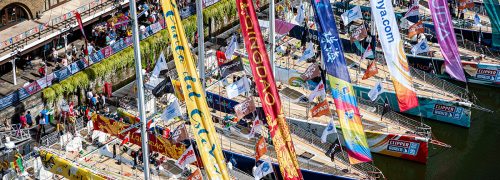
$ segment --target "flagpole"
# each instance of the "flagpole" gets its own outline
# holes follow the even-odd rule
[[[270,59],[272,67],[272,71],[274,76],[276,75],[276,71],[275,52],[275,10],[275,0],[271,0],[269,7],[269,37],[271,46],[270,47],[270,51],[269,56],[270,54]]]
[[[129,0],[129,4],[131,11],[132,19],[133,41],[134,53],[135,61],[136,79],[137,87],[138,105],[139,115],[141,122],[141,138],[143,158],[144,175],[144,179],[150,179],[149,159],[148,158],[149,153],[148,148],[148,140],[146,127],[147,121],[145,116],[144,97],[143,80],[141,60],[139,39],[137,18],[136,5],[135,0]]]
[[[197,22],[198,42],[198,65],[200,78],[203,89],[207,88],[206,87],[205,74],[205,66],[204,61],[205,57],[204,42],[203,20],[203,16],[202,11],[203,7],[202,4],[202,0],[196,0],[196,4]]]

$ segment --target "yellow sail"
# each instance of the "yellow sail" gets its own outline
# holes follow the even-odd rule
[[[179,77],[183,94],[192,128],[194,137],[196,141],[204,167],[210,179],[229,179],[229,177],[221,148],[216,138],[216,133],[206,99],[204,90],[201,85],[194,63],[188,44],[179,14],[175,0],[162,0],[161,2],[164,15],[173,53],[174,60]]]

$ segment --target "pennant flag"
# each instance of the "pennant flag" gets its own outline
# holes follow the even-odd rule
[[[414,23],[410,21],[405,18],[401,18],[400,27],[402,29],[410,29],[408,28],[412,26],[416,23]]]
[[[239,95],[250,90],[249,84],[249,80],[245,77],[244,77],[239,80],[238,81],[231,84],[226,87],[226,90],[228,98],[231,99],[238,96]]]
[[[235,35],[233,35],[231,39],[230,43],[225,52],[225,57],[223,58],[227,58],[226,57],[230,59],[232,59],[232,57],[234,53],[238,46],[238,44],[237,39]]]
[[[257,143],[255,147],[256,147],[256,151],[255,149],[256,155],[256,161],[260,161],[259,160],[264,154],[266,154],[267,150],[267,144],[265,140],[264,136],[261,136]]]
[[[234,107],[235,112],[239,120],[240,119],[241,119],[248,114],[253,112],[254,110],[255,112],[256,107],[255,105],[252,97],[248,97],[246,100],[240,103]]]
[[[361,60],[363,60],[369,57],[374,57],[374,53],[372,49],[371,43],[370,43],[367,48],[363,54],[361,58]]]
[[[375,101],[378,97],[379,95],[383,93],[384,90],[383,89],[381,81],[378,81],[374,87],[369,91],[368,95],[371,101]]]
[[[331,115],[329,104],[327,100],[324,100],[316,105],[310,110],[312,118],[313,117],[320,117],[324,115]]]
[[[369,78],[377,74],[378,72],[378,68],[376,66],[376,61],[378,60],[374,59],[368,66],[362,78],[362,80],[368,79]]]
[[[305,16],[304,10],[304,6],[305,5],[301,4],[298,9],[297,16],[295,18],[296,23],[297,21],[297,25],[301,25],[300,26],[303,24]]]
[[[226,63],[230,60],[231,60],[231,56],[230,58],[226,58],[225,52],[224,52],[217,50],[216,53],[216,58],[219,66]]]
[[[319,96],[321,97],[325,97],[326,95],[325,89],[322,79],[311,93],[308,98],[310,103],[311,102],[315,99],[315,98]]]
[[[221,77],[226,77],[230,74],[234,73],[235,72],[243,71],[244,69],[243,65],[240,58],[237,58],[235,59],[219,65]]]
[[[362,25],[355,27],[351,32],[350,42],[353,43],[355,41],[360,41],[367,37],[368,36],[367,31],[364,25]]]
[[[326,0],[311,0],[311,3],[314,8],[318,27],[318,35],[322,52],[322,56],[326,71],[326,76],[327,84],[332,94],[343,135],[345,140],[346,150],[348,154],[350,163],[354,164],[371,161],[371,155],[363,128],[355,94],[349,75],[340,39],[338,34],[333,12],[330,1]],[[328,112],[324,110],[320,111],[316,108],[318,112],[331,113],[326,101],[326,105],[320,106],[324,109],[328,109]],[[378,25],[383,23],[376,23]]]
[[[203,177],[201,172],[200,169],[196,169],[187,179],[188,180],[203,180]]]
[[[153,70],[151,74],[152,77],[156,77],[157,78],[162,70],[166,70],[168,68],[163,51],[162,51],[159,57]]]
[[[414,24],[409,28],[408,33],[408,37],[410,38],[414,38],[412,37],[421,33],[424,33],[424,27],[422,21],[418,21],[418,22]]]
[[[269,131],[276,153],[278,154],[277,159],[283,179],[288,180],[296,180],[303,179],[297,159],[292,139],[286,121],[282,112],[281,100],[276,86],[276,82],[273,75],[271,66],[262,36],[259,24],[252,0],[236,0],[236,5],[245,46],[247,51],[248,57],[256,88],[262,103],[262,107],[266,115],[266,119],[269,126]]]
[[[128,132],[128,133],[122,141],[120,145],[121,146],[122,146],[130,141],[130,132]]]
[[[313,44],[312,42],[308,42],[307,45],[306,49],[305,49],[303,54],[300,58],[297,63],[299,63],[303,61],[311,58],[314,57],[315,53],[314,49]]]
[[[424,53],[429,51],[429,48],[426,38],[423,38],[421,41],[414,46],[412,47],[411,51],[413,55],[418,55],[416,54]]]
[[[259,120],[258,117],[258,115],[253,122],[252,124],[252,128],[250,132],[250,138],[251,138],[255,137],[255,133],[257,132],[261,132],[262,127],[263,125],[263,121]]]
[[[475,13],[474,20],[474,25],[479,27],[482,26],[480,18],[478,14],[479,13]]]
[[[453,78],[460,81],[466,82],[466,80],[461,62],[460,55],[458,51],[458,46],[454,30],[451,16],[449,11],[448,6],[447,0],[434,0],[429,2],[429,9],[430,9],[438,42],[440,46],[441,54],[443,55],[445,63],[445,69],[448,74]]]
[[[410,71],[400,34],[397,25],[391,0],[381,0],[379,1],[370,1],[372,11],[372,15],[375,20],[377,31],[379,35],[379,39],[383,50],[391,78],[393,82],[400,111],[403,112],[418,106],[418,100],[413,86],[413,82]]]
[[[253,171],[253,175],[255,179],[255,180],[259,180],[265,176],[273,172],[274,172],[273,169],[272,165],[267,159],[266,161],[262,161],[264,162],[260,164],[255,171],[254,173]]]
[[[403,18],[407,19],[406,18],[408,17],[413,16],[418,16],[419,14],[419,5],[417,4],[413,4],[412,7],[409,8],[407,12]]]
[[[174,93],[175,91],[171,80],[170,77],[166,77],[152,89],[152,94],[156,97],[160,98],[162,96],[167,93]],[[160,79],[152,77],[150,79],[151,85],[153,85],[159,81]],[[148,82],[146,87],[150,87]],[[152,82],[155,81],[157,82]]]
[[[190,148],[187,148],[177,161],[175,163],[177,166],[183,169],[186,165],[190,164],[196,161],[196,158],[194,150],[191,144],[189,147]]]
[[[321,72],[318,65],[314,63],[315,64],[312,64],[306,69],[304,73],[299,76],[305,81],[315,78],[320,76]]]
[[[363,18],[362,13],[360,6],[355,6],[355,7],[345,12],[341,15],[341,17],[345,26],[346,26],[351,22],[355,20]]]
[[[333,119],[331,119],[327,126],[323,131],[321,138],[321,142],[324,143],[326,143],[327,139],[327,136],[330,134],[337,133],[337,132]]]
[[[189,135],[186,128],[185,124],[180,124],[182,125],[177,126],[175,130],[173,132],[171,136],[172,140],[172,142],[177,143],[179,143],[189,138]]]
[[[193,132],[193,138],[195,139],[204,168],[209,179],[230,179],[220,144],[216,137],[216,132],[208,106],[205,95],[206,94],[203,89],[194,62],[193,57],[190,51],[184,28],[178,11],[176,1],[160,0],[166,27],[169,36],[171,50],[177,54],[173,57],[179,78],[180,86],[182,89],[182,94],[186,107]]]
[[[80,13],[77,11],[75,11],[75,18],[77,21],[79,28],[80,29],[85,40],[85,45],[84,54],[87,55],[88,55],[87,44],[87,39],[85,34],[83,25]]]
[[[174,101],[169,104],[165,109],[161,115],[161,119],[164,119],[162,120],[167,121],[174,118],[182,115],[180,107],[178,101],[178,99],[174,97]]]

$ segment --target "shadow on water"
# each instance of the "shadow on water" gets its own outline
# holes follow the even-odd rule
[[[424,122],[431,126],[435,138],[452,146],[451,150],[429,145],[429,157],[427,165],[412,162],[400,159],[379,155],[374,156],[375,165],[382,170],[385,176],[389,179],[493,179],[500,179],[500,155],[497,153],[500,152],[500,88],[488,87],[484,87],[476,85],[470,85],[468,89],[476,95],[479,100],[479,104],[496,112],[490,113],[474,110],[472,112],[472,119],[471,128],[465,128],[452,125],[431,120],[424,120]],[[417,116],[412,118],[420,120]]]

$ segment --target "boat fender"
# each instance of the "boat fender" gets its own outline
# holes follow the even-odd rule
[[[458,102],[459,105],[466,107],[471,107],[472,105],[472,103],[468,102]]]
[[[423,137],[415,136],[414,139],[420,141],[427,142],[430,140],[427,138]]]

